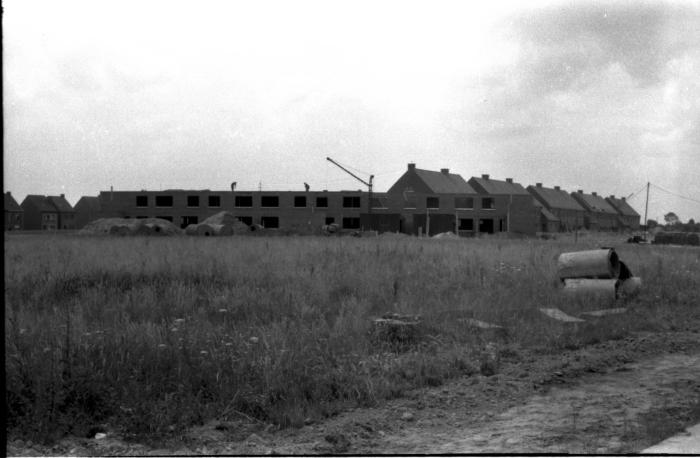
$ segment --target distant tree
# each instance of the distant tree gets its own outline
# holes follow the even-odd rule
[[[652,219],[648,219],[647,222],[647,228],[650,229],[654,228],[654,227],[658,226],[658,222],[656,220]]]
[[[673,212],[670,212],[663,216],[665,221],[668,225],[674,225],[679,223],[680,221],[678,216]]]
[[[695,222],[695,221],[692,217],[687,223],[680,225],[682,226],[682,230],[688,232],[700,232],[700,223]]]

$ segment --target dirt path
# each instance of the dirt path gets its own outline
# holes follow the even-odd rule
[[[656,408],[668,408],[671,403],[676,404],[689,397],[697,401],[700,394],[700,353],[692,355],[667,355],[632,364],[628,364],[609,374],[583,376],[576,385],[552,389],[545,395],[532,396],[525,404],[508,409],[484,423],[446,431],[441,430],[444,426],[428,428],[412,427],[390,436],[378,444],[382,451],[394,453],[507,453],[512,452],[535,453],[564,453],[589,454],[622,452],[624,443],[646,413]]]
[[[183,437],[155,448],[122,441],[116,432],[101,440],[69,438],[48,449],[31,444],[8,444],[8,455],[48,455],[295,454],[431,454],[454,453],[554,453],[601,454],[638,452],[700,421],[700,332],[694,331],[653,334],[645,334],[559,353],[520,350],[505,356],[497,375],[465,377],[436,388],[417,390],[375,408],[351,410],[328,420],[295,429],[277,431],[269,425],[255,425],[243,419],[239,422],[213,422],[193,429]]]

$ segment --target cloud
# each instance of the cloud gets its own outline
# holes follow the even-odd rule
[[[641,85],[658,84],[666,63],[681,54],[696,43],[699,34],[697,25],[700,20],[700,9],[686,4],[667,5],[658,2],[612,3],[597,3],[579,2],[565,8],[555,7],[529,12],[512,19],[513,37],[521,43],[524,51],[520,65],[523,69],[524,83],[532,90],[543,92],[566,89],[577,82],[585,84],[587,78],[611,64],[618,63]]]
[[[667,62],[681,55],[696,44],[700,35],[697,25],[700,20],[700,9],[687,4],[664,4],[657,2],[626,2],[600,3],[578,2],[565,8],[555,7],[531,11],[510,19],[511,38],[521,43],[522,54],[518,66],[524,88],[540,94],[590,83],[601,70],[617,62],[642,86],[659,84]]]

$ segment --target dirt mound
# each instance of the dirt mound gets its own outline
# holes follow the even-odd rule
[[[242,222],[230,212],[226,211],[222,211],[207,218],[199,224],[193,225],[189,225],[185,230],[185,234],[189,235],[208,236],[228,236],[248,233],[252,230],[249,226]]]
[[[138,219],[122,218],[102,218],[89,223],[78,233],[82,235],[102,235],[125,236],[167,236],[178,235],[183,232],[171,222],[163,219],[155,218]]]

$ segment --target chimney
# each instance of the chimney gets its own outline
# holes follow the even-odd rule
[[[592,192],[593,197],[594,196],[597,196],[597,193],[596,192]]]
[[[621,197],[621,200],[624,202],[626,202],[626,198],[625,197]]]
[[[449,174],[449,169],[447,168],[443,168],[440,170],[442,174],[447,175]]]
[[[65,199],[65,194],[63,193],[59,195],[61,196],[60,197],[63,199]]]
[[[579,194],[583,194],[583,190],[579,190],[577,191]]]
[[[611,199],[615,199],[615,196],[613,195],[610,196]]]
[[[511,183],[512,185],[513,181],[513,178],[506,178],[506,182]]]
[[[560,187],[561,186],[554,186],[554,189],[557,190],[561,190]]]
[[[482,179],[487,180],[489,180],[489,174],[482,174]]]
[[[536,187],[538,188],[542,188],[542,184],[543,183],[539,182],[537,184],[536,182]]]
[[[8,192],[7,190],[6,195],[11,196],[11,192],[9,190]]]
[[[411,171],[415,170],[415,168],[416,164],[414,163],[408,163],[408,170]]]

